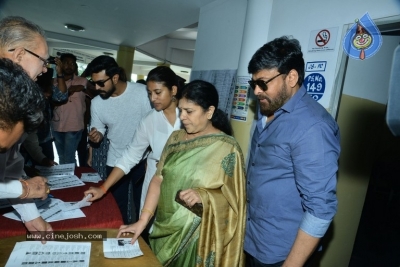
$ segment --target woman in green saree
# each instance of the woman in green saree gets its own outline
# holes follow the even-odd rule
[[[157,167],[157,171],[150,184],[145,203],[139,221],[134,224],[121,226],[117,237],[133,232],[132,243],[136,240],[146,226],[157,208],[153,231],[150,236],[150,242],[152,249],[163,266],[189,267],[202,266],[216,266],[227,267],[244,266],[243,245],[245,221],[245,175],[243,155],[238,144],[231,135],[232,131],[227,117],[218,107],[218,93],[213,85],[204,81],[197,80],[188,84],[183,88],[182,97],[179,102],[180,118],[185,129],[173,132],[166,144]]]

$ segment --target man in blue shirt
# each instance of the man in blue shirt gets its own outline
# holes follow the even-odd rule
[[[271,266],[303,266],[315,250],[330,224],[337,210],[336,185],[336,175],[340,150],[338,125],[329,113],[320,104],[307,94],[306,88],[302,85],[304,77],[304,61],[299,41],[282,36],[262,46],[253,56],[248,65],[248,70],[252,77],[249,83],[258,99],[258,121],[252,138],[247,179],[247,222],[244,248],[247,254],[246,267]]]

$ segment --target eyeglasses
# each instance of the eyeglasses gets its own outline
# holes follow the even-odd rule
[[[266,81],[260,80],[249,80],[248,82],[250,86],[254,91],[256,87],[257,86],[263,91],[267,91],[268,87],[267,88],[267,84],[279,76],[283,74],[284,73],[281,73],[277,75]]]
[[[105,86],[105,82],[106,82],[112,78],[110,76],[109,78],[103,81],[97,81],[89,80],[89,81],[94,87],[96,84],[100,87],[104,87]]]
[[[48,60],[45,59],[33,52],[25,48],[24,49],[25,51],[36,57],[42,61],[43,61],[43,67],[46,67],[48,64]],[[15,51],[15,47],[14,49],[7,50],[10,52],[11,52]]]

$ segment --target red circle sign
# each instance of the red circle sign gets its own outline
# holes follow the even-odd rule
[[[328,30],[324,29],[324,30],[319,31],[315,38],[315,42],[317,46],[322,47],[326,45],[329,42],[330,38],[330,32]]]

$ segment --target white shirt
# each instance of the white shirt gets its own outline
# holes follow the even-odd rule
[[[144,153],[149,146],[152,150],[147,157],[147,167],[142,190],[140,211],[142,209],[146,197],[149,184],[156,171],[156,166],[159,160],[165,144],[172,132],[181,128],[181,122],[179,118],[179,112],[177,107],[176,109],[176,115],[175,124],[172,126],[162,111],[157,111],[154,109],[147,114],[141,121],[131,142],[123,152],[121,157],[116,162],[115,167],[122,169],[126,175],[141,159]]]
[[[91,106],[91,123],[90,128],[96,127],[95,128],[104,135],[105,134],[106,126],[108,126],[108,132],[107,137],[110,142],[107,157],[107,165],[113,167],[114,167],[117,159],[121,157],[124,150],[131,141],[134,134],[141,120],[151,109],[146,87],[142,84],[127,82],[127,87],[121,95],[104,99],[97,95],[92,101]]]

